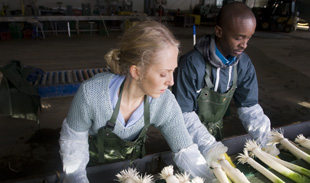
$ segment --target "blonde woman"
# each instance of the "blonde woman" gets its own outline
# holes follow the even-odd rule
[[[180,169],[189,173],[193,176],[212,177],[207,171],[208,167],[198,149],[197,145],[193,143],[184,123],[181,110],[174,96],[167,88],[173,85],[173,71],[176,69],[179,43],[165,26],[157,22],[150,21],[138,23],[125,32],[120,41],[119,49],[115,49],[106,54],[105,58],[111,72],[101,73],[82,83],[72,102],[69,112],[62,125],[60,141],[60,153],[63,163],[63,169],[66,175],[65,182],[88,182],[86,174],[86,167],[88,163],[91,165],[136,159],[144,156],[145,152],[144,146],[148,127],[153,125],[160,130],[175,155],[174,160]]]

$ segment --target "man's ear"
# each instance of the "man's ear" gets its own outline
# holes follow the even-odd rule
[[[139,69],[136,65],[132,65],[130,68],[130,74],[133,79],[138,80],[140,79],[140,74]]]
[[[222,36],[222,28],[220,26],[216,25],[215,28],[215,33],[216,37],[221,38]]]

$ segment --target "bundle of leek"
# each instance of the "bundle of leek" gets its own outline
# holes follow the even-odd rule
[[[310,149],[310,139],[305,138],[302,134],[301,134],[296,137],[298,138],[295,138],[295,142],[308,149]]]
[[[288,139],[283,136],[283,134],[278,132],[279,131],[273,130],[271,132],[271,136],[272,138],[271,143],[280,143],[282,145],[289,151],[299,159],[303,159],[304,160],[310,164],[310,155],[301,150],[293,145]]]
[[[298,183],[309,183],[310,181],[310,179],[291,170],[279,163],[275,161],[268,156],[262,151],[260,146],[254,141],[252,140],[248,140],[245,145],[245,149],[248,151],[250,151],[263,162],[270,167],[276,171],[287,177],[292,180]]]
[[[269,170],[258,163],[252,158],[248,155],[248,151],[244,149],[244,154],[240,153],[239,152],[238,158],[237,156],[239,162],[243,164],[248,163],[250,165],[255,169],[266,177],[271,181],[274,183],[285,183],[285,182],[275,175],[270,171]]]
[[[238,169],[233,167],[225,158],[226,157],[222,155],[219,159],[219,163],[224,171],[227,175],[233,182],[244,183],[250,183],[249,181],[243,173]]]

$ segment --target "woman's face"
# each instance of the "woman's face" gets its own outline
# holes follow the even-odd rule
[[[150,96],[154,98],[158,98],[161,94],[163,94],[168,87],[173,85],[174,84],[173,73],[177,66],[178,50],[178,48],[174,46],[169,46],[168,48],[161,51],[159,53],[155,58],[153,58],[152,62],[147,69],[140,84],[140,86],[142,90],[145,94]]]

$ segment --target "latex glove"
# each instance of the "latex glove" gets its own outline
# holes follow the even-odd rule
[[[226,146],[221,143],[217,143],[217,144],[211,147],[208,151],[203,154],[204,158],[205,158],[207,163],[208,163],[210,166],[213,161],[218,161],[218,159],[222,156],[220,155],[226,154],[226,153],[228,149]]]
[[[189,112],[187,113],[183,113],[183,116],[185,124],[190,135],[191,136],[194,143],[197,144],[200,151],[203,155],[207,153],[210,149],[215,147],[218,146],[224,146],[221,142],[217,142],[215,138],[211,135],[207,129],[201,122],[198,116],[195,112]]]
[[[255,140],[263,147],[268,143],[269,139],[270,125],[270,121],[268,117],[264,114],[263,110],[259,104],[249,107],[241,107],[237,109],[238,116],[242,123],[244,127],[251,137]]]
[[[186,172],[192,176],[193,177],[199,177],[204,178],[206,182],[210,182],[214,179],[216,179],[211,170],[205,159],[199,151],[198,148],[197,144],[193,144],[187,148],[183,149],[176,153],[173,159],[176,164],[181,171]]]
[[[83,171],[72,173],[74,174],[66,174],[64,181],[64,183],[89,183],[89,181],[86,175],[86,170],[83,170]]]
[[[59,142],[60,146],[60,152],[59,150],[60,155],[63,165],[63,170],[65,174],[65,183],[88,183],[86,171],[86,167],[89,160],[88,139],[88,132],[76,132],[69,127],[65,120],[64,120],[60,134],[60,138]]]
[[[270,144],[272,145],[267,144],[266,146],[262,148],[262,150],[274,156],[278,156],[280,153],[279,149],[276,147],[276,144]]]

